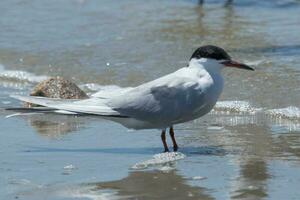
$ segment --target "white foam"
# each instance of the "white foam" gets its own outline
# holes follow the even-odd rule
[[[192,180],[203,180],[208,178],[206,177],[198,176],[194,176],[193,178],[192,176]]]
[[[260,108],[256,108],[252,106],[249,102],[245,101],[219,101],[215,106],[213,110],[213,111],[218,112],[218,111],[225,112],[232,112],[245,113],[254,114],[257,112],[263,110]]]
[[[66,170],[71,170],[78,169],[73,165],[72,164],[70,165],[64,166],[63,169]]]
[[[101,189],[96,188],[87,186],[88,187],[72,188],[66,189],[63,191],[61,191],[59,196],[66,197],[80,198],[95,200],[113,200],[120,199],[117,195],[117,191]]]
[[[71,174],[74,170],[79,169],[77,167],[71,164],[69,165],[67,165],[63,167],[64,170],[62,174],[67,175]]]
[[[47,79],[49,77],[41,75],[40,76],[29,72],[18,70],[6,70],[4,66],[0,64],[0,78],[13,79],[20,81],[25,81],[34,83],[39,82],[40,82]]]
[[[249,102],[245,101],[218,101],[216,105],[212,112],[221,112],[224,114],[228,113],[229,114],[236,112],[237,113],[255,114],[259,113],[278,118],[296,119],[300,119],[300,108],[294,106],[290,106],[285,108],[269,109],[258,108],[251,105]]]
[[[186,157],[183,153],[177,152],[169,152],[165,153],[155,154],[152,159],[151,159],[144,161],[136,163],[135,165],[130,168],[134,169],[145,169],[153,166],[160,165],[173,162],[179,160],[183,159]],[[162,168],[159,168],[163,171],[164,170],[168,170],[171,168],[166,169]]]
[[[28,81],[28,83],[11,81],[11,80],[9,81],[5,81],[1,80],[0,84],[1,87],[6,88],[21,90],[27,89],[30,84]],[[1,75],[0,78],[1,79]]]
[[[207,127],[207,130],[215,131],[219,131],[224,129],[224,127],[220,126],[211,126]]]
[[[166,172],[167,173],[175,169],[174,167],[168,166],[163,166],[158,169],[159,170],[163,172]]]
[[[267,109],[266,114],[270,115],[274,117],[284,118],[291,119],[300,119],[300,109],[298,107],[290,106],[290,107],[275,109],[268,110]]]

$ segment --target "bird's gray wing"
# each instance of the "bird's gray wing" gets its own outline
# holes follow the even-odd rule
[[[200,106],[205,104],[205,95],[199,86],[198,82],[188,79],[182,79],[173,81],[168,79],[164,82],[159,81],[159,84],[153,83],[155,84],[142,85],[125,93],[117,98],[111,100],[110,107],[112,108],[121,114],[134,118],[155,123],[166,123],[172,121],[180,121],[181,118],[191,114],[196,109]]]

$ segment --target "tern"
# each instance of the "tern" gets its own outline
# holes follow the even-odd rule
[[[232,60],[228,53],[223,49],[219,47],[211,45],[202,46],[195,50],[190,59],[188,66],[181,68],[174,72],[154,80],[135,87],[119,89],[107,92],[100,92],[93,95],[88,99],[82,100],[76,100],[56,99],[40,97],[12,95],[11,97],[27,102],[43,106],[58,113],[69,114],[89,114],[101,116],[105,118],[120,123],[126,127],[134,129],[157,129],[161,130],[161,139],[164,147],[164,151],[168,153],[169,149],[166,140],[166,132],[168,128],[173,145],[173,150],[177,152],[178,146],[175,138],[173,126],[176,124],[187,122],[203,116],[211,111],[216,103],[223,89],[223,78],[221,72],[223,68],[230,67],[251,70],[255,70],[243,63]]]

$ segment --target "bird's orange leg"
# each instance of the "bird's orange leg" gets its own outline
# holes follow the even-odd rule
[[[175,135],[173,127],[171,125],[169,133],[172,140],[173,145],[173,149],[175,153],[178,149],[178,146],[175,139]]]
[[[169,152],[169,151],[166,141],[166,130],[164,129],[163,131],[162,129],[161,138],[164,148],[164,152]]]

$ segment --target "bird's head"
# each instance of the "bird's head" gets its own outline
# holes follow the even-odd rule
[[[225,67],[230,67],[243,69],[250,70],[254,71],[254,69],[245,64],[232,60],[228,53],[223,49],[219,47],[211,45],[205,45],[207,46],[202,46],[197,49],[192,55],[190,59],[190,64],[195,63],[199,63],[208,70],[218,70],[218,71]]]

